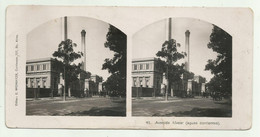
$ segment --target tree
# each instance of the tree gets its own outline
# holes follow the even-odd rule
[[[113,92],[115,96],[116,95],[125,96],[126,94],[126,35],[121,31],[115,27],[111,25],[110,24],[108,32],[106,36],[107,41],[104,44],[105,47],[110,49],[110,50],[115,52],[114,55],[115,56],[111,59],[105,59],[105,63],[103,65],[102,70],[107,69],[110,74],[111,72],[111,74],[108,78],[105,83],[105,86],[107,90]]]
[[[182,74],[186,73],[184,74],[187,74],[184,76],[190,76],[191,73],[183,69],[184,68],[184,64],[181,65],[177,64],[173,64],[173,61],[171,64],[167,65],[167,63],[167,62],[160,59],[157,61],[159,62],[159,66],[161,67],[162,72],[166,73],[166,75],[169,74],[169,79],[170,83],[177,81],[183,80],[182,79]],[[169,71],[167,72],[167,71],[167,67],[168,65]],[[171,84],[170,85],[171,87]]]
[[[177,51],[177,47],[180,47],[180,44],[176,43],[177,42],[173,39],[169,39],[169,40],[164,42],[162,45],[161,51],[158,51],[156,55],[157,56],[165,59],[167,61],[161,61],[161,63],[160,63],[163,68],[163,72],[165,72],[167,80],[167,88],[165,96],[165,99],[168,100],[168,94],[170,91],[171,85],[173,81],[177,81],[181,80],[181,76],[184,72],[183,67],[183,65],[180,65],[176,64],[177,61],[185,57],[185,53],[181,53]]]
[[[104,85],[106,89],[107,91],[108,89],[108,95],[111,96],[125,96],[125,92],[121,92],[121,91],[125,91],[126,88],[123,86],[119,86],[125,84],[121,82],[122,80],[122,79],[118,74],[114,74],[109,77],[108,78],[104,83]]]
[[[81,58],[82,54],[81,52],[76,53],[73,48],[77,46],[76,44],[71,41],[73,40],[68,39],[66,40],[61,42],[58,46],[58,50],[53,53],[53,57],[59,58],[56,61],[59,67],[58,67],[63,76],[64,82],[64,89],[63,98],[64,102],[66,99],[66,95],[67,90],[70,86],[70,83],[78,79],[78,75],[81,71],[80,67],[81,65],[82,64],[75,65],[77,64],[73,64],[73,63],[76,59]]]
[[[212,49],[213,51],[218,53],[217,58],[214,60],[208,60],[208,64],[205,66],[205,70],[210,70],[213,75],[214,73],[214,76],[210,81],[208,85],[211,90],[214,90],[214,92],[219,92],[226,95],[231,96],[232,94],[232,36],[231,36],[226,32],[220,28],[214,25],[213,26],[212,32],[210,36],[210,41],[208,45],[208,48]]]

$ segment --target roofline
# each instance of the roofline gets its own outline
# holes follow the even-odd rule
[[[148,57],[146,58],[138,58],[132,59],[132,64],[133,62],[137,62],[150,61],[158,61],[159,59],[160,58],[152,57]]]
[[[48,58],[42,58],[34,59],[26,60],[26,63],[31,63],[42,62],[54,60],[54,58],[50,57],[46,57]]]

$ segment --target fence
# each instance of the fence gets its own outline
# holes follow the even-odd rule
[[[155,96],[159,96],[161,95],[157,92],[154,92],[156,91],[152,88],[140,87],[132,87],[132,97],[137,97],[138,94],[138,97],[153,97],[154,95],[155,94],[157,95]]]
[[[50,88],[26,88],[26,98],[38,98],[47,97],[51,97],[52,95],[52,92]],[[57,94],[55,94],[56,92],[54,94],[54,90],[53,93],[54,95],[52,96],[57,96]]]

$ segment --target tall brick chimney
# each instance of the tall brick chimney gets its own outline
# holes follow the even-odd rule
[[[68,36],[67,31],[67,16],[65,16],[64,19],[64,40],[67,40]]]
[[[86,32],[87,31],[83,30],[81,32],[81,50],[83,54],[83,58],[82,63],[83,63],[82,66],[83,68],[82,69],[86,71],[86,54],[85,39]]]
[[[190,42],[189,44],[190,31],[188,30],[186,30],[185,35],[185,51],[187,55],[185,58],[185,69],[188,71],[190,71]]]
[[[169,27],[168,30],[169,28],[168,33],[168,40],[172,39],[172,18],[169,18],[169,25],[168,23]]]

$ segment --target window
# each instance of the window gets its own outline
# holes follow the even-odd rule
[[[133,78],[133,87],[136,87],[136,78]]]
[[[31,71],[34,71],[34,67],[35,66],[31,65]]]
[[[26,66],[26,72],[28,72],[28,66]]]
[[[140,79],[140,87],[144,86],[143,85],[143,81],[144,80]]]
[[[36,68],[38,72],[40,69],[40,65],[37,65]]]
[[[43,64],[43,70],[46,70],[46,64]]]
[[[46,79],[43,79],[43,88],[46,88]]]
[[[146,78],[146,87],[149,87],[149,78]]]
[[[137,66],[138,65],[134,64],[134,70],[137,70]]]
[[[37,80],[36,79],[37,82],[37,86],[36,84],[37,88],[40,88],[40,79],[38,77]]]
[[[144,69],[143,68],[143,64],[140,64],[140,70]]]
[[[149,68],[149,64],[146,64],[146,70],[150,69]]]
[[[34,88],[34,81],[35,80],[31,79],[31,88]]]

